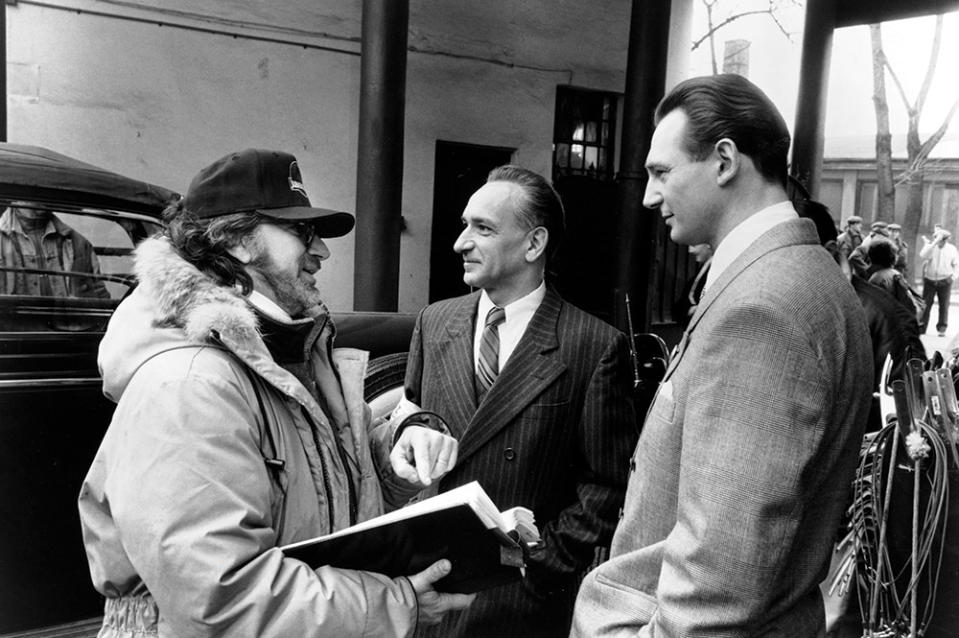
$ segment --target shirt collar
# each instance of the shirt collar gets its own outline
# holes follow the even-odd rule
[[[293,318],[283,309],[269,298],[253,289],[247,298],[249,303],[265,315],[276,321],[289,324],[294,322]]]
[[[519,314],[526,313],[533,314],[545,297],[546,292],[545,279],[538,287],[526,295],[504,306],[505,316],[504,322],[509,322],[511,318]],[[488,313],[495,305],[489,297],[484,289],[481,293],[477,311],[477,321],[484,321]]]
[[[783,201],[754,213],[730,231],[715,249],[711,264],[704,287],[704,293],[741,254],[763,234],[778,224],[798,218],[797,214],[790,201]]]

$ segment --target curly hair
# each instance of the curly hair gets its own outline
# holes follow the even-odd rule
[[[243,264],[229,253],[228,249],[241,243],[251,236],[257,226],[263,220],[257,212],[246,212],[220,216],[207,220],[201,220],[183,206],[182,200],[167,207],[162,214],[167,226],[163,234],[167,237],[171,245],[182,258],[224,286],[240,285],[244,295],[249,294],[253,287],[252,279],[245,269]]]
[[[874,265],[883,268],[890,268],[894,267],[898,254],[898,250],[895,244],[889,239],[876,237],[870,243],[867,251],[870,262]]]

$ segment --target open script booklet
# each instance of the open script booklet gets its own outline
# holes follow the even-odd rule
[[[541,540],[531,510],[518,506],[500,513],[478,482],[475,481],[449,491],[331,534],[287,545],[281,548],[287,556],[301,560],[314,568],[326,565],[342,568],[377,572],[393,577],[414,575],[438,560],[445,558],[451,561],[451,572],[435,584],[436,590],[444,592],[469,593],[508,583],[523,577],[525,550],[540,544]]]

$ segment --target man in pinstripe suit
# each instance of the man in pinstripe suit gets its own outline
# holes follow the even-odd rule
[[[873,373],[869,334],[861,304],[832,257],[821,247],[813,222],[799,218],[786,197],[786,159],[790,141],[786,123],[764,93],[740,75],[723,75],[689,79],[676,87],[656,108],[657,123],[646,162],[649,179],[643,205],[659,210],[677,244],[709,243],[715,250],[703,294],[648,413],[632,465],[624,516],[615,533],[610,559],[585,577],[576,605],[573,632],[575,637],[811,638],[824,635],[824,614],[819,585],[826,573],[835,534],[853,474],[868,412]]]
[[[564,636],[568,631],[578,578],[593,559],[595,548],[608,544],[623,501],[629,456],[638,436],[630,395],[631,383],[627,338],[617,330],[565,302],[543,282],[547,256],[558,243],[563,229],[563,208],[558,196],[544,178],[519,167],[505,166],[492,170],[486,183],[471,198],[462,216],[464,228],[453,247],[464,259],[464,282],[481,291],[430,305],[419,314],[412,341],[405,385],[407,401],[442,414],[459,443],[458,463],[440,482],[440,491],[477,479],[501,509],[519,505],[533,509],[546,546],[532,553],[524,580],[479,594],[471,607],[430,631],[435,636]],[[487,337],[486,317],[503,313],[506,319],[497,325],[492,346]]]

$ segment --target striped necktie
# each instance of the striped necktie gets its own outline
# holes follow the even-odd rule
[[[505,320],[505,312],[503,308],[494,306],[487,315],[484,330],[481,337],[476,375],[476,385],[477,399],[481,400],[494,382],[499,372],[498,358],[500,341],[497,326]]]

